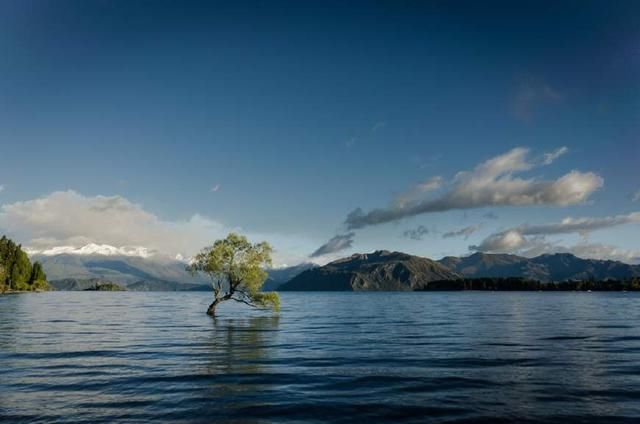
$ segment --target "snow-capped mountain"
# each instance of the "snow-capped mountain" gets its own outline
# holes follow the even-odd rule
[[[118,247],[105,244],[91,243],[80,247],[70,246],[61,246],[45,249],[25,249],[32,259],[40,262],[49,280],[75,279],[82,280],[96,278],[110,281],[124,285],[128,285],[139,282],[170,283],[176,285],[186,285],[201,284],[205,281],[203,277],[191,275],[185,268],[187,263],[181,259],[169,257],[143,247],[129,246]]]
[[[181,256],[171,257],[140,247],[116,247],[104,244],[90,244],[80,247],[63,246],[39,250],[25,248],[31,259],[41,263],[49,281],[89,280],[94,279],[106,280],[138,290],[190,290],[197,286],[207,285],[203,289],[209,289],[207,277],[200,275],[193,275],[186,270],[188,259]],[[293,276],[307,268],[312,264],[303,264],[293,267],[285,267],[269,271],[270,277],[265,287],[272,290]]]
[[[117,247],[105,244],[91,243],[81,247],[67,246],[60,246],[41,250],[29,248],[25,248],[25,251],[30,255],[56,256],[61,254],[82,255],[94,255],[117,256],[127,256],[147,258],[156,254],[157,253],[144,247],[127,246]]]

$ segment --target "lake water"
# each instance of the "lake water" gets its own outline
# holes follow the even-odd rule
[[[233,304],[222,305],[215,320],[205,315],[210,293],[149,293],[57,292],[0,296],[0,421],[92,423],[131,422],[213,422],[217,423],[322,422],[352,423],[373,422],[638,422],[640,418],[640,295],[636,293],[440,292],[412,293],[281,293],[283,308],[278,316]]]

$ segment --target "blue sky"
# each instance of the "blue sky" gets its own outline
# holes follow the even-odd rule
[[[231,229],[274,242],[280,263],[301,262],[332,238],[339,236],[313,259],[321,262],[358,251],[392,249],[432,257],[467,254],[509,233],[513,243],[492,243],[493,250],[527,254],[564,250],[587,256],[637,261],[640,227],[633,212],[640,210],[633,197],[640,189],[640,8],[637,2],[535,2],[525,6],[509,2],[278,2],[5,1],[0,10],[0,228],[34,250],[91,243],[144,247],[170,254],[188,255]],[[416,203],[443,198],[461,188],[457,174],[463,170],[473,177],[476,166],[519,148],[527,148],[493,184],[472,189],[494,200],[395,218],[387,222],[352,228],[345,221],[353,210],[393,209],[404,192]],[[528,201],[512,194],[519,180],[552,182],[575,170],[603,181],[582,187],[584,196],[572,201],[532,193]],[[617,216],[632,218],[578,231],[527,235],[523,226],[555,224],[566,218],[602,219]],[[433,191],[420,184],[440,176]],[[545,154],[562,153],[545,165]]]

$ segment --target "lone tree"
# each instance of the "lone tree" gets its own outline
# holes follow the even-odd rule
[[[266,242],[251,244],[245,236],[231,233],[224,239],[215,241],[213,245],[205,248],[196,256],[187,269],[193,274],[203,272],[211,278],[214,295],[214,299],[207,311],[208,315],[215,316],[215,311],[218,304],[227,300],[234,300],[253,307],[264,308],[270,307],[277,311],[280,305],[278,293],[272,292],[262,292],[261,289],[268,275],[264,269],[272,265],[271,255],[272,247]]]

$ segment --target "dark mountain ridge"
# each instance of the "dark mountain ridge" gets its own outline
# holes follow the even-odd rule
[[[301,263],[301,264],[289,267],[280,268],[276,268],[268,270],[268,277],[263,287],[263,291],[270,291],[277,290],[282,285],[306,270],[318,267],[318,265],[311,263]]]
[[[347,258],[339,259],[324,266],[304,271],[279,288],[284,291],[291,290],[369,291],[408,291],[422,289],[429,281],[455,279],[462,277],[435,261],[429,259],[398,252],[391,252],[382,250],[367,254],[355,254]]]
[[[545,254],[532,258],[527,258],[514,255],[477,253],[462,258],[450,257],[443,258],[439,262],[454,271],[468,278],[501,277],[520,277],[545,282],[558,282],[574,280],[606,280],[610,279],[623,280],[640,276],[640,265],[630,265],[622,262],[609,260],[584,259],[568,253]]]
[[[516,255],[476,253],[465,257],[446,257],[438,261],[398,252],[378,251],[369,254],[358,254],[334,261],[324,266],[305,271],[280,287],[282,291],[292,290],[308,291],[379,290],[400,291],[433,289],[434,285],[442,286],[443,282],[479,278],[520,279],[544,283],[575,281],[603,281],[614,280],[623,281],[640,277],[640,265],[631,265],[616,261],[606,260],[583,259],[567,253],[547,254],[532,258],[521,257]]]

